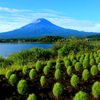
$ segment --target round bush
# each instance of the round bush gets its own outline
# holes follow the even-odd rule
[[[78,56],[77,54],[76,59],[79,60],[81,56],[79,54]]]
[[[78,76],[74,74],[71,78],[70,82],[73,87],[76,87],[79,82],[79,77]]]
[[[89,61],[86,59],[84,59],[83,62],[83,68],[87,68],[89,65]]]
[[[75,60],[73,60],[72,63],[74,65],[74,67],[77,61]]]
[[[45,66],[43,69],[43,71],[45,75],[49,74],[50,70],[48,66]]]
[[[54,74],[55,79],[60,79],[61,77],[61,73],[60,69],[57,69]]]
[[[45,76],[41,76],[40,81],[41,86],[45,85],[46,83],[46,77]]]
[[[99,71],[100,71],[100,64],[99,62],[97,66]]]
[[[71,63],[73,61],[75,57],[73,56],[71,56],[70,59]]]
[[[81,66],[80,62],[77,62],[75,65],[75,69],[76,71],[80,71],[81,70]]]
[[[92,76],[93,75],[97,75],[98,71],[98,69],[96,65],[93,65],[90,70]]]
[[[64,57],[64,59],[63,60],[65,64],[66,60],[68,60],[68,57]]]
[[[100,58],[98,56],[96,59],[96,60],[97,65],[100,61]]]
[[[84,57],[82,55],[79,60],[80,63],[82,63],[84,59]]]
[[[98,98],[98,97],[100,94],[100,82],[96,81],[92,86],[92,94],[93,96]]]
[[[90,64],[91,66],[95,64],[95,60],[94,59],[90,59]]]
[[[14,85],[18,82],[18,78],[17,78],[16,74],[12,74],[9,79],[9,83],[12,85]]]
[[[10,70],[8,70],[5,75],[6,78],[9,79],[12,73],[12,71]]]
[[[57,63],[61,63],[61,59],[57,59],[56,62]]]
[[[37,100],[37,98],[35,94],[33,92],[31,95],[30,93],[27,99],[28,100]]]
[[[52,92],[53,90],[53,95],[57,97],[59,96],[63,93],[63,89],[61,84],[57,82],[57,83],[54,84],[53,88]]]
[[[28,66],[24,66],[22,69],[22,73],[24,74],[28,74],[29,73],[29,69]]]
[[[49,61],[48,60],[47,65],[50,69],[52,67],[52,63],[53,62]]]
[[[36,70],[38,71],[42,69],[42,65],[40,61],[37,61],[36,66]]]
[[[85,92],[81,91],[77,92],[79,93],[76,93],[74,98],[72,99],[75,100],[89,100]]]
[[[84,80],[88,80],[88,79],[90,75],[88,69],[84,69],[82,73],[82,79]]]
[[[34,77],[38,74],[37,73],[35,69],[31,69],[29,73],[29,75],[30,79],[36,78]]]
[[[28,88],[28,86],[26,80],[21,80],[18,82],[17,89],[18,93],[21,94],[25,94],[27,92]]]
[[[65,62],[65,67],[68,68],[66,67],[70,66],[70,62],[71,61],[67,60]]]
[[[68,67],[66,70],[68,75],[71,75],[72,73],[72,68],[73,67],[69,66]]]
[[[61,68],[61,64],[60,63],[56,63],[55,69],[60,69]]]

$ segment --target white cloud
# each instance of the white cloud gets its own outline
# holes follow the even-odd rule
[[[11,12],[21,12],[32,11],[30,10],[17,9],[13,9],[5,7],[0,7],[0,11],[4,11]]]

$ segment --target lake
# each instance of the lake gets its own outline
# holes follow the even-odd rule
[[[31,49],[29,48],[37,47],[41,48],[46,49],[50,48],[53,44],[45,44],[31,43],[0,43],[0,56],[5,57],[6,57],[11,54],[17,52],[21,51],[22,50]]]

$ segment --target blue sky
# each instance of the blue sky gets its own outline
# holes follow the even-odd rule
[[[0,0],[0,32],[4,32],[16,29],[17,28],[19,28],[27,24],[35,21],[36,19],[41,18],[45,18],[55,24],[62,27],[67,28],[73,29],[81,31],[94,32],[100,32],[100,0]]]

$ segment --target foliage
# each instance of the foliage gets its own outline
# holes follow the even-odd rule
[[[90,64],[91,66],[95,64],[95,60],[94,59],[90,59]]]
[[[35,78],[35,77],[37,74],[35,69],[31,69],[29,73],[29,77],[32,79]]]
[[[84,59],[83,62],[83,68],[87,68],[89,65],[89,61],[86,59]]]
[[[67,60],[65,62],[65,67],[68,68],[66,67],[70,66],[70,62],[71,61]]]
[[[45,85],[46,83],[46,77],[45,76],[41,76],[40,80],[41,86]]]
[[[88,80],[90,74],[89,73],[88,69],[84,69],[82,73],[82,79],[84,80]]]
[[[30,93],[27,99],[28,100],[37,100],[37,98],[35,94],[33,92],[31,95]]]
[[[68,66],[66,70],[68,75],[71,75],[72,73],[72,67],[70,66]]]
[[[93,65],[90,70],[91,74],[93,75],[97,75],[98,71],[98,69],[96,65]]]
[[[56,62],[56,64],[61,62],[61,59],[57,59]]]
[[[61,77],[61,70],[60,69],[56,69],[55,73],[54,74],[55,79],[60,79]]]
[[[72,99],[75,100],[89,100],[85,92],[81,91],[77,92],[79,93],[76,93],[74,98]]]
[[[73,60],[72,63],[74,65],[75,67],[75,65],[77,61],[78,60]]]
[[[59,96],[63,93],[63,89],[61,83],[56,82],[53,87],[53,90],[52,91],[54,96],[58,97]]]
[[[96,60],[97,65],[100,61],[100,58],[98,56],[96,59]]]
[[[36,70],[38,71],[42,69],[42,65],[40,61],[37,61],[36,66]]]
[[[29,69],[28,66],[24,66],[22,69],[22,73],[24,74],[28,74],[29,73]]]
[[[92,86],[92,92],[93,96],[98,98],[98,97],[100,94],[100,82],[96,81]]]
[[[47,64],[47,65],[50,69],[52,66],[52,61],[48,61]]]
[[[76,71],[80,71],[81,70],[81,66],[80,62],[77,62],[75,65],[75,69]]]
[[[8,70],[5,75],[6,78],[9,79],[12,73],[12,71],[10,70]]]
[[[49,74],[50,70],[51,69],[47,66],[46,65],[43,69],[43,71],[45,75]]]
[[[21,94],[25,94],[27,92],[28,88],[28,86],[26,80],[21,80],[18,82],[17,89],[18,93]]]
[[[76,87],[79,82],[79,77],[78,76],[74,74],[71,78],[70,82],[73,87]]]
[[[18,78],[17,78],[16,74],[12,74],[9,79],[9,83],[12,85],[14,85],[18,82]]]
[[[100,61],[97,66],[99,71],[100,71]]]
[[[61,68],[61,64],[60,63],[56,63],[55,69],[60,69]]]

